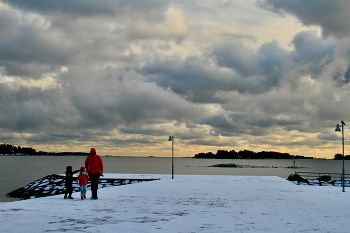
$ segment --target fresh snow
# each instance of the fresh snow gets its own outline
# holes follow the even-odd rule
[[[221,176],[175,175],[174,179],[169,175],[111,174],[105,174],[105,177],[116,178],[161,178],[161,180],[151,181],[100,189],[98,191],[99,200],[80,200],[80,191],[73,194],[74,200],[64,199],[62,195],[12,202],[0,203],[0,232],[6,232],[122,232],[184,232],[292,232],[350,232],[350,189],[343,193],[341,187],[296,185],[282,178],[267,176]]]

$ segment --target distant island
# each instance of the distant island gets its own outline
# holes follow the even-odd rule
[[[297,155],[291,155],[287,153],[283,153],[271,151],[266,151],[256,152],[248,150],[242,150],[237,152],[234,150],[229,151],[223,150],[218,150],[216,154],[215,154],[211,152],[203,153],[199,153],[194,156],[194,158],[202,158],[223,159],[315,159],[312,157],[308,157]]]
[[[9,144],[0,144],[0,154],[5,155],[25,156],[72,156],[70,155],[79,156],[85,156],[89,155],[89,153],[79,152],[53,152],[39,151],[37,152],[34,148],[30,147],[25,147],[17,146]]]

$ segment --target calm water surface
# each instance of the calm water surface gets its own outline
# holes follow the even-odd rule
[[[289,174],[299,171],[327,173],[342,173],[342,160],[320,160],[316,159],[310,160],[295,160],[295,166],[304,168],[292,169],[287,167],[292,166],[294,160],[237,160],[221,159],[223,160],[211,159],[174,158],[174,171],[176,180],[176,174],[195,175],[240,175],[263,176],[278,176],[282,178],[287,178]],[[12,191],[38,179],[50,174],[64,174],[66,166],[71,165],[74,170],[84,166],[86,156],[0,156],[0,202],[19,200],[12,198],[7,198],[6,193]],[[157,157],[102,157],[105,173],[149,174],[167,174],[171,175],[171,158]],[[241,165],[260,166],[267,166],[267,168],[231,168],[209,167],[215,164],[221,164],[223,163],[233,163]],[[350,173],[350,165],[349,161],[345,161],[345,169],[346,173]]]

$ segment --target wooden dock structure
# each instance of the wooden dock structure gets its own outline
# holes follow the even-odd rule
[[[17,189],[6,194],[7,197],[26,199],[42,197],[63,194],[65,190],[65,181],[66,177],[61,175],[53,174],[46,176]],[[129,179],[121,178],[123,179],[113,178],[103,178],[103,177],[99,179],[99,183],[98,187],[103,188],[115,186],[124,185],[142,182],[149,181],[158,180],[160,179],[142,179],[144,178],[136,179]],[[80,187],[77,178],[78,177],[74,177],[73,186],[73,192],[76,192],[80,191]],[[87,185],[89,189],[91,187],[90,180]]]

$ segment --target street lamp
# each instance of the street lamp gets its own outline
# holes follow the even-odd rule
[[[335,130],[336,131],[342,131],[342,141],[343,157],[343,163],[342,178],[342,191],[345,192],[345,175],[344,160],[344,125],[346,125],[343,120],[342,122],[341,120],[342,128],[341,130],[338,123],[337,126]]]
[[[169,137],[168,141],[172,141],[172,179],[174,179],[174,136],[169,136]]]

